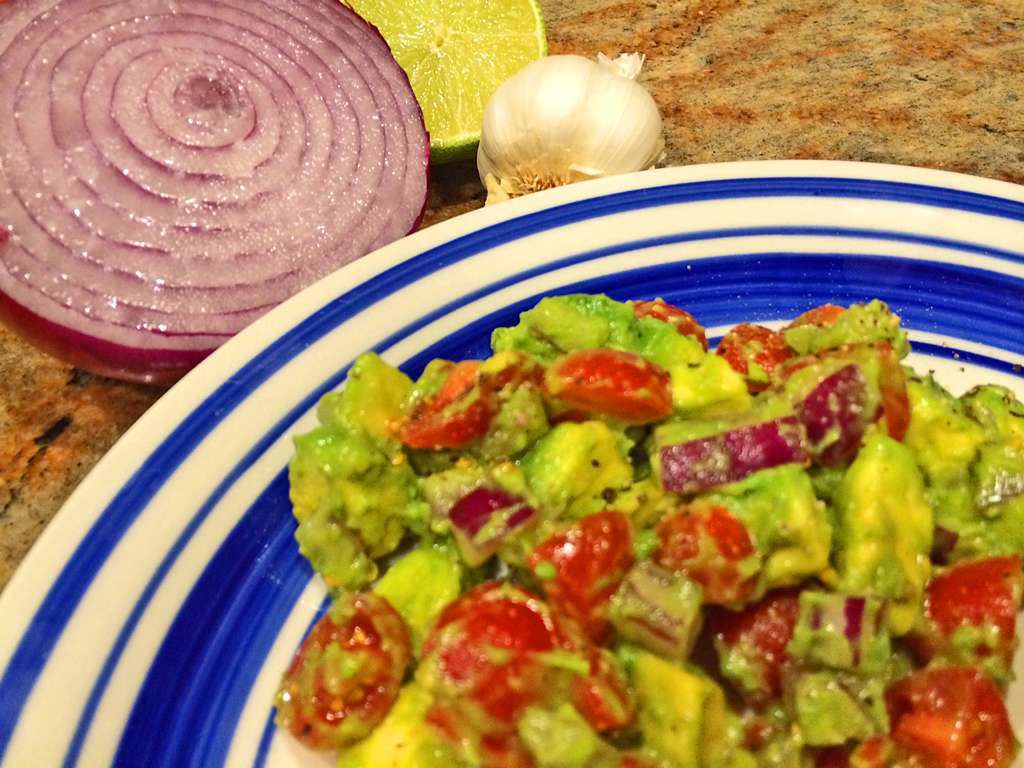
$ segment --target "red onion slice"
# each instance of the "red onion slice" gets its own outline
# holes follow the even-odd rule
[[[816,461],[823,466],[832,466],[848,461],[854,457],[858,451],[866,429],[875,414],[866,414],[867,381],[859,365],[850,364],[824,379],[797,407],[797,413],[806,430],[812,453]]]
[[[662,484],[665,491],[688,494],[739,481],[759,470],[790,463],[807,464],[809,460],[803,429],[796,417],[790,416],[751,425],[683,443],[662,447],[660,454]]]
[[[501,489],[480,487],[471,491],[454,504],[448,514],[457,543],[464,558],[472,565],[480,564],[497,551],[508,536],[523,529],[527,524],[536,522],[537,511],[527,504],[524,498]]]
[[[147,382],[170,383],[241,328],[289,296],[337,268],[414,230],[425,206],[429,149],[421,112],[406,77],[377,31],[336,0],[189,0],[188,4],[166,0],[25,0],[0,12],[0,147],[0,317],[48,350],[94,372]]]

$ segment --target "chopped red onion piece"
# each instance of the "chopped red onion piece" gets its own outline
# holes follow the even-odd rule
[[[747,426],[687,442],[663,447],[660,452],[662,484],[666,491],[688,494],[739,481],[757,471],[790,463],[807,464],[809,460],[802,426],[796,417],[790,416]]]
[[[866,415],[867,381],[859,365],[850,364],[824,379],[797,407],[797,413],[806,430],[811,452],[817,462],[823,466],[833,466],[848,461],[854,457],[859,449],[864,433],[874,414]]]
[[[666,657],[683,660],[689,657],[703,624],[702,604],[704,592],[700,584],[650,561],[641,561],[632,567],[610,602],[609,619],[621,637]]]
[[[835,669],[872,670],[886,661],[889,655],[889,638],[886,628],[886,605],[884,600],[876,596],[853,596],[830,592],[806,590],[800,593],[797,624],[788,648],[793,657],[804,663],[827,666]]]
[[[94,372],[147,382],[170,383],[233,334],[277,304],[335,269],[413,230],[425,206],[429,149],[421,112],[406,77],[378,32],[337,0],[191,0],[187,3],[158,0],[26,0],[4,5],[0,18],[0,201],[0,317],[48,350]]]
[[[536,519],[536,512],[523,498],[500,489],[480,487],[470,492],[453,505],[448,515],[453,527],[456,540],[465,559],[472,565],[481,563],[497,551],[508,535]]]

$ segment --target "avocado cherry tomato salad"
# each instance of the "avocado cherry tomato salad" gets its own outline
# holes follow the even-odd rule
[[[495,329],[489,360],[432,361],[415,382],[371,353],[356,360],[344,389],[321,399],[318,428],[297,438],[289,479],[300,549],[325,580],[333,600],[284,675],[276,700],[278,723],[310,747],[337,751],[341,768],[482,766],[488,768],[1010,767],[1018,749],[1004,701],[1016,645],[1015,622],[1024,591],[1024,407],[1008,389],[985,385],[955,397],[928,375],[902,365],[910,347],[896,315],[882,302],[814,308],[780,331],[745,323],[730,330],[714,351],[693,316],[660,300],[621,303],[599,294],[545,298],[513,327]]]

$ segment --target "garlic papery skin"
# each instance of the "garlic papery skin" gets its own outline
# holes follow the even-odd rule
[[[593,178],[650,169],[663,157],[662,121],[657,105],[647,90],[633,79],[644,58],[636,55],[596,61],[577,55],[553,55],[531,63],[499,86],[485,107],[477,160],[479,174],[488,191],[487,205],[531,192]]]

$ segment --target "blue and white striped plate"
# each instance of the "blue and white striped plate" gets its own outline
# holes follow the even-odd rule
[[[674,168],[602,180],[542,193],[474,212],[408,237],[328,277],[245,330],[168,392],[107,455],[69,500],[0,597],[0,755],[3,767],[128,766],[132,768],[328,764],[275,733],[271,699],[278,678],[323,602],[324,590],[296,549],[284,475],[294,434],[309,430],[318,397],[341,384],[352,360],[368,348],[415,374],[429,358],[485,356],[492,327],[511,323],[542,296],[564,292],[603,292],[619,299],[664,298],[693,312],[716,336],[740,320],[775,323],[817,305],[883,298],[904,318],[916,351],[912,361],[958,391],[976,382],[998,382],[1024,394],[1024,189],[1009,184],[940,172],[875,165],[793,161]],[[1019,683],[1010,702],[1018,735],[1024,736],[1024,692]]]

